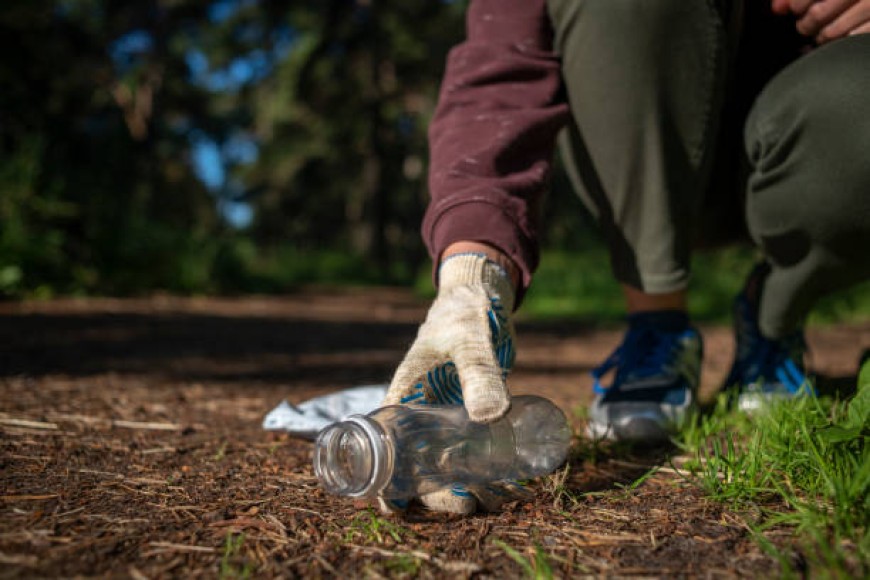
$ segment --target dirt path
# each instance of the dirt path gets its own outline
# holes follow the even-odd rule
[[[633,489],[618,487],[635,480],[664,457],[664,450],[643,454],[602,450],[594,464],[588,444],[580,440],[566,476],[536,483],[536,500],[509,505],[503,513],[462,518],[414,510],[405,517],[381,519],[353,502],[326,496],[318,489],[310,467],[310,443],[260,429],[262,416],[284,397],[296,402],[339,388],[387,381],[425,312],[425,304],[400,290],[371,289],[325,293],[306,292],[282,299],[177,299],[58,301],[0,306],[0,577],[99,575],[122,577],[347,576],[518,577],[523,571],[503,547],[510,546],[528,559],[543,553],[557,576],[589,574],[670,576],[769,575],[777,571],[776,561],[759,551],[738,518],[666,468]],[[591,397],[588,370],[607,355],[619,339],[619,329],[598,330],[577,324],[520,322],[517,369],[511,379],[515,392],[536,392],[552,398],[574,418]],[[830,389],[853,382],[860,353],[870,347],[870,323],[813,330],[809,337],[816,367]],[[707,352],[703,392],[709,395],[725,373],[733,349],[727,328],[703,328]],[[783,546],[789,540],[784,532],[770,537]]]

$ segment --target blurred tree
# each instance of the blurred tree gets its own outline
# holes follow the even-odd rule
[[[84,0],[12,0],[0,6],[0,35],[8,47],[0,63],[0,81],[6,89],[0,98],[0,185],[4,195],[0,210],[0,271],[7,271],[5,290],[47,288],[63,292],[78,291],[131,292],[146,286],[182,290],[203,280],[186,280],[180,250],[213,227],[214,209],[209,195],[185,163],[188,148],[184,127],[192,115],[202,116],[204,96],[183,80],[183,54],[173,48],[171,40],[195,15],[198,2],[174,3],[174,10],[166,10],[161,2],[123,2]]]
[[[285,16],[286,25],[296,32],[293,52],[277,66],[274,76],[257,87],[255,111],[257,134],[263,139],[262,155],[247,175],[258,187],[256,234],[266,240],[284,236],[306,243],[320,244],[340,242],[377,263],[384,275],[394,274],[387,265],[404,264],[406,271],[415,271],[423,255],[417,229],[425,202],[426,129],[433,108],[447,50],[462,37],[464,3],[426,0],[296,0],[281,7],[279,1],[270,4]]]
[[[406,0],[5,0],[0,7],[0,38],[5,47],[0,60],[0,268],[0,294],[15,295],[53,292],[126,293],[159,288],[177,291],[208,291],[226,287],[221,271],[243,278],[263,253],[277,247],[345,251],[380,265],[381,276],[409,277],[424,256],[417,232],[425,201],[425,134],[446,52],[462,35],[463,2]],[[241,233],[229,227],[239,215],[246,208],[253,212],[252,223]]]

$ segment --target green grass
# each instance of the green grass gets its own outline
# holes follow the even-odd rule
[[[238,534],[228,533],[226,537],[218,575],[219,579],[245,579],[250,578],[255,567],[252,563],[241,557],[240,553],[245,539],[245,534]]]
[[[226,449],[228,444],[225,440],[220,446],[213,456],[213,460],[217,462],[221,461],[225,458],[226,454]]]
[[[350,542],[359,537],[364,541],[382,544],[389,538],[399,545],[405,537],[416,535],[413,532],[387,519],[380,517],[375,509],[369,508],[353,517],[344,538],[345,542]]]
[[[803,398],[774,405],[767,410],[751,417],[729,410],[723,398],[712,413],[699,419],[684,429],[679,444],[694,458],[686,466],[711,498],[724,502],[745,515],[746,522],[764,548],[777,555],[784,566],[784,573],[790,574],[791,558],[765,538],[764,533],[774,527],[788,526],[793,529],[796,544],[813,574],[835,577],[866,577],[870,572],[870,470],[870,365],[864,364],[858,383],[858,392],[851,400],[842,401],[830,398]]]
[[[535,544],[535,550],[534,555],[528,558],[524,557],[520,552],[503,541],[498,539],[493,539],[493,544],[500,548],[513,560],[520,566],[526,578],[537,580],[549,580],[553,578],[553,572],[546,553],[539,544]]]
[[[422,560],[409,554],[402,554],[384,561],[384,567],[390,577],[413,577],[417,576],[422,566]]]

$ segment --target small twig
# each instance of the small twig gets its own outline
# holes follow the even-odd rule
[[[177,449],[173,447],[159,447],[157,448],[152,448],[144,450],[140,452],[142,455],[154,454],[159,453],[173,453],[177,451]]]
[[[81,415],[75,414],[52,414],[52,418],[58,420],[91,425],[103,425],[101,426],[135,429],[177,431],[182,430],[183,426],[174,423],[158,422],[145,422],[122,420],[115,420],[107,418]]]
[[[28,567],[35,567],[38,563],[39,560],[37,556],[18,554],[7,554],[0,551],[0,563],[10,565],[16,565]]]
[[[106,486],[117,487],[130,492],[145,495],[151,496],[172,497],[168,494],[161,493],[148,491],[131,487],[119,482],[105,482],[100,485]]]
[[[387,557],[406,556],[411,556],[428,562],[434,558],[427,553],[420,551],[396,551],[370,546],[362,546],[354,544],[347,544],[347,547],[356,550],[368,552]]]
[[[56,430],[60,427],[55,423],[27,420],[23,419],[7,418],[0,418],[0,424],[16,427],[32,429],[49,430]]]
[[[118,473],[102,471],[98,470],[86,469],[79,469],[78,472],[81,473],[109,476],[118,479],[123,479],[126,477],[123,475]]]
[[[210,527],[232,527],[241,529],[248,528],[255,528],[263,530],[272,530],[272,524],[253,517],[241,516],[233,519],[214,522],[207,525]]]
[[[338,576],[337,570],[332,566],[324,559],[320,556],[315,554],[314,557],[318,562],[334,576]]]
[[[481,571],[482,567],[472,562],[452,561],[444,561],[425,552],[415,550],[405,551],[393,551],[375,547],[365,546],[361,546],[353,544],[348,544],[349,548],[361,551],[373,553],[382,556],[387,557],[410,556],[434,565],[449,572],[458,573],[475,573]]]
[[[627,533],[625,534],[602,534],[586,531],[576,530],[573,533],[582,538],[585,545],[590,545],[594,542],[606,545],[617,543],[643,543],[644,538],[636,534]]]
[[[84,506],[65,512],[64,512],[55,516],[58,519],[86,510]]]
[[[38,501],[52,499],[57,498],[59,494],[43,494],[41,495],[8,495],[0,496],[0,500],[5,501]]]
[[[0,424],[0,428],[4,434],[19,436],[44,436],[49,437],[62,436],[77,437],[78,433],[47,428],[19,427],[8,425],[4,425]]]
[[[297,511],[311,514],[319,517],[324,518],[323,514],[320,513],[313,510],[308,509],[299,507],[289,506],[285,506],[284,509],[293,511]]]
[[[15,459],[25,461],[31,461],[38,462],[49,461],[53,458],[46,456],[32,456],[16,454],[10,454],[8,457],[11,459]]]
[[[167,481],[163,480],[148,478],[125,478],[125,481],[130,483],[148,485],[167,485]]]
[[[53,413],[49,415],[52,419],[76,423],[94,424],[103,423],[108,423],[112,420],[106,418],[87,416],[76,414]]]
[[[148,504],[152,506],[166,511],[205,511],[205,509],[198,506],[190,505],[170,506],[153,503]]]
[[[248,499],[243,499],[241,500],[235,500],[233,503],[237,505],[244,505],[250,507],[261,505],[271,500],[267,499],[252,500]]]
[[[666,467],[662,466],[657,469],[657,473],[666,473],[671,474],[678,475],[684,478],[689,477],[693,475],[693,473],[689,471],[677,468]]]
[[[211,547],[191,545],[187,545],[168,542],[159,542],[151,541],[148,545],[153,547],[180,552],[213,553],[217,552],[216,548]]]
[[[183,430],[183,426],[171,423],[149,422],[126,421],[122,420],[112,420],[112,426],[116,427],[134,429],[153,430],[176,431]]]
[[[615,511],[601,508],[590,508],[590,511],[605,517],[616,520],[628,522],[632,521],[632,518],[619,513]]]
[[[145,522],[146,523],[151,520],[144,518],[118,518],[103,514],[84,514],[81,519],[96,520],[103,521],[109,523],[118,525],[118,524],[141,523]]]

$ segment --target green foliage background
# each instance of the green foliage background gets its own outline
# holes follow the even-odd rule
[[[7,0],[0,5],[0,34],[6,46],[0,62],[0,290],[7,298],[58,294],[134,294],[158,289],[179,292],[283,291],[304,280],[408,282],[426,259],[416,231],[425,203],[425,135],[447,50],[462,37],[462,2],[317,0]],[[212,142],[221,155],[226,178],[209,188],[197,175],[195,142]],[[253,210],[253,221],[241,230],[228,224],[220,207],[243,201]],[[257,155],[242,161],[231,153],[238,140],[256,144]]]
[[[417,233],[426,203],[427,126],[433,110],[447,51],[464,36],[464,0],[4,0],[0,5],[0,36],[5,46],[0,59],[0,297],[23,298],[94,294],[286,292],[305,282],[414,284],[429,289],[428,258]],[[546,210],[546,255],[525,309],[533,315],[620,316],[621,301],[597,233],[559,171]],[[753,260],[751,250],[740,248],[698,255],[693,310],[705,319],[725,316],[734,291]],[[211,143],[221,159],[224,178],[210,185],[196,172],[197,143]],[[836,318],[870,311],[867,285],[825,308]],[[241,202],[252,210],[252,221],[241,228],[228,223],[224,210]],[[239,143],[256,146],[256,155],[238,155]]]

